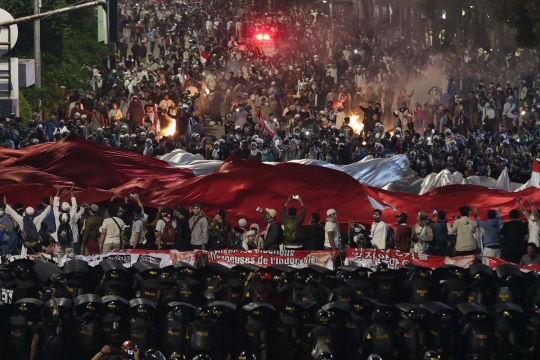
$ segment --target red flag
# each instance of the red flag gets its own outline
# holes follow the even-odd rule
[[[272,138],[274,137],[275,133],[271,130],[270,126],[267,121],[263,118],[262,113],[262,111],[259,111],[257,115],[258,115],[259,121],[261,125]]]
[[[533,167],[532,169],[531,176],[530,185],[537,188],[540,188],[540,166],[539,159],[535,159],[533,163]]]
[[[207,60],[210,56],[207,52],[203,51],[204,52],[201,52],[200,56],[200,60],[202,64],[205,64]]]

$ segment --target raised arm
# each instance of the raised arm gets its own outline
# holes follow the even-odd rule
[[[522,197],[518,197],[517,200],[518,205],[521,212],[527,220],[528,218],[529,220],[529,214],[526,210],[526,209],[522,203],[521,204]],[[533,204],[532,207],[534,209],[534,206]]]

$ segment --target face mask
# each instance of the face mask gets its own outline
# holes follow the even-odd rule
[[[256,156],[257,155],[257,151],[255,150],[251,150],[251,154],[252,156]]]
[[[0,210],[0,217],[4,216],[5,212],[4,210]]]
[[[463,106],[459,106],[459,110],[462,111],[463,111],[464,107]]]
[[[264,154],[267,154],[268,152],[268,150],[262,150],[263,155]]]

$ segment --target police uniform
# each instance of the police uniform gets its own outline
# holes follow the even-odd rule
[[[368,328],[362,341],[361,348],[362,355],[366,356],[375,353],[379,355],[386,360],[395,360],[399,351],[398,346],[398,336],[397,331],[391,323],[391,308],[384,306],[378,306],[372,314],[373,325]]]
[[[403,358],[405,359],[414,360],[419,358],[426,352],[428,344],[428,335],[426,323],[427,321],[427,310],[412,304],[404,303],[394,305],[402,312],[402,319],[398,322],[399,328],[398,333],[399,333],[403,347]]]
[[[494,330],[489,321],[487,312],[484,307],[474,303],[462,303],[457,306],[458,310],[466,317],[465,324],[461,331],[461,337],[459,343],[460,349],[458,354],[459,358],[465,358],[469,356],[475,356],[481,359],[490,359],[495,352],[496,346],[496,340]]]
[[[85,294],[77,297],[74,301],[76,316],[76,329],[73,335],[73,341],[76,347],[77,356],[82,359],[91,358],[100,350],[103,345],[103,340],[100,315],[102,302],[101,297],[95,294]]]
[[[155,318],[156,310],[156,304],[150,300],[143,298],[135,298],[129,301],[129,305],[131,310],[131,317],[129,325],[129,329],[128,338],[132,341],[136,343],[140,351],[144,351],[155,346],[156,340]]]
[[[251,303],[244,306],[243,308],[248,314],[248,319],[245,326],[245,332],[247,340],[246,344],[247,348],[246,350],[256,355],[257,358],[267,358],[271,352],[271,347],[273,343],[273,330],[276,326],[272,326],[272,322],[275,320],[276,310],[272,305],[264,303]]]

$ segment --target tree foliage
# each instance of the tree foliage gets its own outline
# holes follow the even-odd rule
[[[514,38],[518,46],[527,47],[531,48],[540,46],[540,1],[536,0],[514,0],[512,1],[504,0],[411,0],[411,5],[414,10],[421,11],[426,17],[439,19],[442,12],[446,12],[448,20],[458,21],[463,9],[468,14],[473,9],[482,19],[482,26],[494,29],[505,30],[514,32]],[[468,29],[471,31],[476,31],[479,29]]]
[[[41,21],[42,82],[42,89],[21,89],[33,110],[38,111],[39,98],[41,99],[44,112],[48,113],[52,110],[49,106],[56,106],[59,86],[63,85],[69,88],[87,88],[89,84],[87,77],[87,71],[82,69],[83,64],[90,65],[97,64],[106,52],[106,46],[97,42],[97,9],[93,9],[80,10],[61,15],[50,16]],[[21,58],[34,59],[34,47],[33,22],[18,24],[19,38],[10,56]],[[34,0],[0,0],[0,8],[5,9],[15,18],[32,15]],[[43,3],[42,12],[57,9],[84,1],[70,0],[49,0]]]

